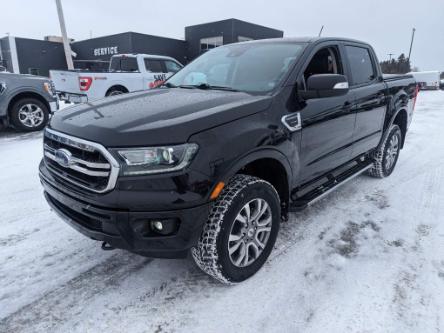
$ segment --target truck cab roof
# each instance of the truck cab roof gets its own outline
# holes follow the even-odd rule
[[[177,60],[171,57],[167,56],[150,54],[132,53],[127,53],[125,54],[120,54],[114,55],[110,58],[126,57],[137,58],[142,58],[161,59],[165,59],[172,60],[176,62],[177,62]]]

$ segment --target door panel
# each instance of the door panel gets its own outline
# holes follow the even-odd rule
[[[353,156],[357,156],[367,152],[377,146],[382,136],[383,123],[385,118],[385,114],[387,109],[387,101],[385,95],[386,88],[385,83],[381,82],[354,89],[353,90],[355,97],[354,107],[356,114],[356,125],[353,140],[354,141]]]
[[[354,130],[356,114],[353,109],[354,94],[349,91],[346,95],[334,97],[309,99],[302,103],[300,113],[302,125],[301,134],[300,159],[301,166],[300,177],[302,182],[307,182],[345,163],[351,159],[353,134]],[[311,74],[322,74],[327,73],[348,75],[344,60],[344,52],[340,43],[323,43],[313,51],[303,73],[305,80]]]
[[[344,163],[351,159],[353,134],[354,130],[356,114],[352,111],[353,94],[349,92],[347,95],[337,97],[312,99],[307,101],[305,106],[300,112],[302,124],[302,130],[300,155],[301,161],[301,178],[304,182],[315,178]]]

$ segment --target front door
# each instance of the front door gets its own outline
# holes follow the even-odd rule
[[[352,110],[353,94],[350,92],[345,95],[336,97],[310,99],[304,102],[300,113],[302,128],[300,154],[301,169],[300,174],[300,182],[304,183],[318,177],[350,160],[352,152],[352,138],[354,130],[356,114]],[[319,48],[315,51],[304,72],[303,83],[312,74],[345,74],[340,45],[330,44]]]

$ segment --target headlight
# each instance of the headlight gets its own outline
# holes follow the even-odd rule
[[[186,144],[172,146],[123,149],[115,149],[113,153],[117,153],[118,157],[122,162],[122,171],[123,175],[138,175],[171,172],[181,170],[188,166],[198,150],[198,145],[194,143]]]

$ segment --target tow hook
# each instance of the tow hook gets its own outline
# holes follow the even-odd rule
[[[105,251],[110,251],[116,249],[108,243],[106,242],[102,242],[101,249]]]

